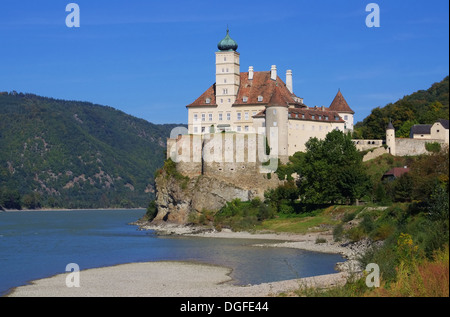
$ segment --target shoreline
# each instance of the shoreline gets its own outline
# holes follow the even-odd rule
[[[29,284],[11,289],[4,297],[274,297],[281,293],[288,293],[303,288],[310,287],[321,288],[345,284],[348,276],[343,272],[331,274],[242,286],[232,284],[233,280],[230,276],[233,269],[221,266],[187,261],[158,261],[154,262],[139,262],[82,270],[80,272],[80,287],[66,287],[66,280],[71,273],[64,273],[41,279],[30,281]]]
[[[340,254],[346,261],[336,263],[336,273],[245,286],[233,285],[233,280],[230,276],[232,269],[226,267],[189,261],[169,261],[139,262],[82,270],[80,272],[81,287],[67,287],[65,283],[66,278],[70,272],[32,281],[27,285],[17,287],[12,289],[4,296],[9,297],[126,297],[130,296],[137,297],[258,297],[276,296],[281,293],[288,293],[305,287],[326,288],[345,285],[349,277],[362,273],[356,259],[359,253],[363,250],[365,246],[344,245],[334,242],[329,232],[301,234],[283,233],[266,233],[234,232],[225,229],[220,232],[204,227],[192,227],[173,225],[151,225],[140,221],[129,223],[138,226],[140,230],[153,230],[159,235],[175,235],[208,238],[230,238],[281,241],[277,243],[262,243],[253,245],[260,247],[280,247],[301,249],[307,251]],[[323,243],[316,243],[317,236],[328,241]]]
[[[105,211],[112,210],[110,211],[119,210],[146,210],[146,208],[80,208],[76,209],[62,208],[43,208],[39,209],[12,209],[0,210],[0,212],[7,212],[5,213],[14,212],[24,212],[45,211],[93,211],[100,210]]]

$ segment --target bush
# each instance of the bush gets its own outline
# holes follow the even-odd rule
[[[338,242],[342,240],[344,234],[344,230],[343,225],[341,222],[340,224],[336,225],[333,230],[333,237],[335,242]]]
[[[346,234],[347,238],[353,242],[359,241],[360,240],[366,236],[366,234],[362,227],[360,226],[356,227],[355,227],[348,230]]]
[[[434,142],[430,143],[426,143],[425,146],[426,150],[430,152],[436,153],[440,152],[441,148],[441,144],[437,142]]]
[[[146,215],[148,221],[151,221],[156,217],[157,213],[156,201],[154,200],[152,200],[149,204],[147,208]]]

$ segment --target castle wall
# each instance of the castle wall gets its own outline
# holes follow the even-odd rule
[[[355,139],[353,140],[352,140],[356,148],[360,151],[370,150],[371,149],[381,147],[385,144],[385,141],[383,140],[375,139],[371,140],[363,139]]]
[[[395,156],[414,156],[424,154],[429,154],[425,147],[425,143],[432,143],[436,142],[442,144],[440,145],[445,145],[445,140],[422,139],[400,138],[395,138],[395,149],[396,147]]]
[[[200,175],[212,176],[216,178],[240,183],[242,179],[244,183],[248,183],[253,179],[261,177],[267,173],[276,171],[278,162],[278,158],[269,159],[265,154],[266,148],[264,134],[214,133],[216,134],[194,135],[181,135],[176,139],[168,139],[167,157],[177,163],[177,171],[188,177],[196,177]]]
[[[330,132],[337,128],[338,130],[344,131],[344,123],[335,123],[323,121],[324,122],[316,121],[309,121],[301,120],[289,119],[288,142],[288,155],[291,156],[295,153],[300,151],[305,152],[306,150],[305,144],[310,138],[315,137],[319,139],[325,139],[326,135]]]

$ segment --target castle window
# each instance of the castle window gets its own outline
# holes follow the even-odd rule
[[[240,132],[241,132],[241,126],[237,126],[237,131]]]
[[[223,99],[220,99],[220,103],[223,103]]]
[[[277,110],[275,108],[273,111],[274,116],[277,112]]]
[[[273,122],[273,126],[276,127],[277,126],[277,122],[275,122],[277,121]]]
[[[205,127],[202,127],[201,130],[202,133],[206,132],[205,131]]]
[[[319,115],[318,118],[320,121],[322,118],[322,116]]]
[[[224,89],[223,90],[223,94],[228,94],[228,90],[226,88]]]
[[[227,115],[227,121],[230,121],[231,119],[231,113],[228,112],[226,115]]]
[[[249,120],[249,113],[247,112],[245,112],[244,116],[245,120]]]
[[[348,118],[348,115],[345,115],[344,117],[344,121],[345,119],[347,122]]]
[[[325,116],[325,120],[329,120],[329,117],[327,116]]]
[[[228,58],[224,57],[224,61],[227,61],[227,59]]]
[[[229,69],[227,67],[226,70],[227,74],[229,71]]]
[[[245,132],[248,132],[249,130],[249,126],[245,126],[244,129]]]
[[[219,121],[222,121],[223,119],[223,114],[221,113],[219,113],[218,116]]]
[[[248,97],[246,96],[243,97],[243,102],[247,102],[248,101]]]
[[[257,98],[258,102],[262,102],[263,100],[263,96],[258,96],[258,100]]]
[[[224,82],[225,83],[227,83],[227,79],[225,77]]]
[[[237,114],[237,120],[240,121],[241,119],[241,114],[239,111]]]
[[[258,113],[255,111],[254,111],[252,112],[252,116],[254,116]]]
[[[295,117],[298,118],[298,114],[296,114]]]
[[[231,103],[231,99],[229,98],[228,97],[228,102]]]
[[[290,113],[288,113],[288,118],[291,118],[292,114]]]
[[[210,98],[206,98],[205,103],[208,104],[212,101],[211,100]]]
[[[314,121],[315,119],[315,115],[313,115],[311,116]]]
[[[194,127],[194,133],[198,133],[198,127]]]
[[[305,115],[303,113],[302,115],[302,119],[305,119]]]
[[[222,73],[224,73],[225,72],[223,67],[222,69]]]
[[[202,117],[202,121],[206,121],[206,114],[204,113],[201,114]]]
[[[213,115],[211,112],[209,115],[209,121],[213,121]]]
[[[198,114],[194,114],[194,118],[193,116],[194,120],[194,121],[198,121]]]

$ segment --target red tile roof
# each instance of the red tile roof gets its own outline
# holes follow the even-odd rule
[[[394,168],[393,168],[384,174],[383,176],[393,176],[396,178],[397,178],[406,173],[410,171],[410,168],[404,167],[396,167]]]
[[[354,114],[354,112],[348,105],[340,90],[339,90],[337,94],[331,104],[329,108],[329,110],[335,111],[337,112],[341,112]]]
[[[240,75],[240,86],[234,106],[238,106],[252,104],[268,104],[276,92],[275,98],[272,102],[282,103],[286,105],[289,104],[300,104],[294,100],[295,95],[290,92],[283,81],[277,76],[277,80],[271,80],[271,71],[263,71],[261,72],[254,72],[252,80],[248,79],[248,72],[242,72]],[[259,96],[263,97],[262,101],[258,101]],[[247,97],[247,101],[244,103],[244,97]]]
[[[295,95],[290,93],[285,84],[278,76],[276,80],[272,80],[270,76],[272,72],[268,71],[264,71],[260,72],[254,72],[252,81],[248,79],[248,72],[244,72],[240,73],[240,86],[236,100],[233,106],[252,105],[267,105],[273,97],[277,99],[272,102],[282,103],[286,105],[296,105],[300,106],[300,104],[294,99]],[[186,107],[193,107],[204,106],[206,107],[217,106],[217,103],[215,95],[215,84],[214,84],[206,90],[199,98]],[[210,103],[206,103],[206,98],[210,98]],[[258,97],[262,96],[262,101],[258,101]],[[247,102],[244,102],[244,97],[246,97]],[[276,91],[276,96],[273,96]]]
[[[335,123],[346,123],[336,112],[326,110],[327,108],[323,110],[320,108],[311,108],[305,107],[307,108],[289,108],[288,111],[289,115],[289,119],[304,121],[326,122]],[[264,118],[266,112],[263,110],[256,114],[253,118]]]
[[[209,107],[214,106],[212,107],[217,107],[216,96],[216,91],[215,84],[214,84],[206,90],[200,97],[191,104],[186,107],[206,106]],[[210,103],[205,103],[208,98],[210,99]]]
[[[328,108],[315,108],[311,108],[289,108],[290,119],[300,120],[315,121],[324,122],[345,123],[345,121],[339,116],[337,112],[329,111]]]

